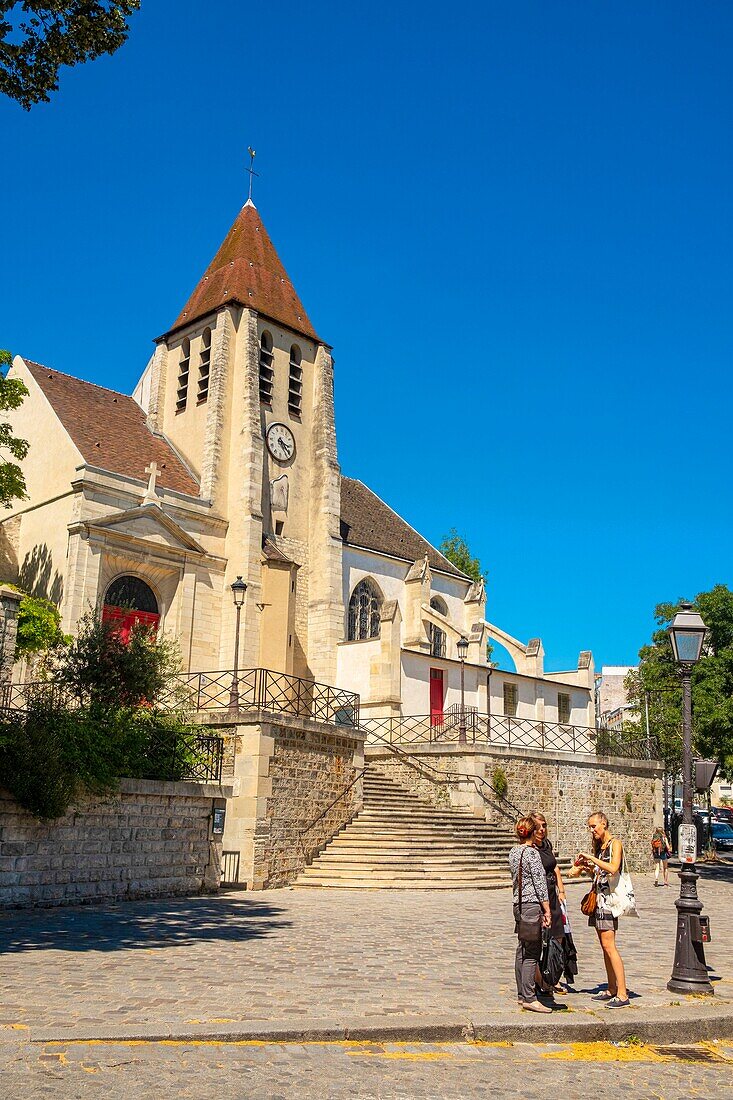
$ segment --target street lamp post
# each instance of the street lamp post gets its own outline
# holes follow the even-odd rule
[[[232,682],[230,693],[230,709],[239,709],[239,650],[241,610],[243,606],[247,585],[239,575],[231,585],[232,594],[236,611],[235,643],[234,648],[234,666]]]
[[[456,646],[460,662],[460,705],[459,728],[458,744],[466,744],[465,691],[465,661],[469,644],[468,640],[465,636],[461,636],[457,642]]]
[[[679,873],[681,882],[680,895],[675,903],[678,913],[674,962],[672,976],[666,987],[671,991],[686,994],[714,994],[707,972],[700,923],[700,914],[703,907],[697,896],[695,862],[697,846],[696,838],[688,857],[691,862],[682,862]],[[668,630],[674,656],[682,683],[683,695],[683,824],[693,828],[692,799],[692,766],[691,733],[692,728],[691,681],[693,667],[700,658],[706,631],[706,627],[701,617],[689,603],[683,603]],[[680,858],[686,855],[680,850]]]

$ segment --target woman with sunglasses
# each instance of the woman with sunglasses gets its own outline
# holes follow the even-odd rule
[[[576,865],[593,874],[597,900],[596,910],[589,917],[589,925],[595,927],[603,953],[604,962],[608,981],[607,990],[596,995],[593,999],[606,1002],[606,1008],[621,1008],[629,1005],[623,962],[616,946],[616,935],[618,920],[611,911],[607,900],[611,892],[610,877],[618,874],[623,862],[623,846],[620,840],[612,835],[606,815],[602,813],[594,813],[587,819],[593,842],[593,853],[579,853]]]

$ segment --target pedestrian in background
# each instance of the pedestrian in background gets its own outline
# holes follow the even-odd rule
[[[546,876],[538,850],[534,845],[538,824],[532,816],[520,818],[515,827],[518,842],[509,852],[509,864],[512,876],[515,925],[518,941],[515,958],[515,976],[517,987],[518,1003],[523,1010],[545,1013],[552,1012],[551,1008],[538,1001],[536,994],[536,973],[542,950],[542,929],[550,927],[551,919]]]
[[[623,962],[616,946],[616,934],[619,919],[613,915],[608,900],[611,893],[610,877],[618,875],[623,863],[623,846],[621,840],[612,835],[606,815],[599,812],[593,814],[587,819],[593,842],[593,853],[579,853],[576,864],[593,874],[596,897],[596,907],[589,917],[588,924],[595,927],[602,950],[607,977],[607,990],[596,995],[593,999],[606,1001],[606,1008],[621,1008],[629,1005]]]
[[[655,861],[655,887],[659,886],[659,873],[661,865],[663,873],[663,886],[669,886],[668,875],[668,866],[669,858],[672,853],[672,848],[671,843],[664,829],[660,827],[656,827],[653,832],[651,842],[652,853]]]

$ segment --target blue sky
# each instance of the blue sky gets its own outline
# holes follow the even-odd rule
[[[542,635],[549,669],[574,667],[580,649],[592,647],[597,663],[631,663],[653,627],[654,604],[731,581],[730,411],[733,118],[733,6],[724,2],[660,2],[374,3],[358,10],[336,3],[245,5],[229,0],[144,0],[126,45],[114,56],[64,72],[54,101],[26,113],[9,100],[0,103],[4,151],[0,345],[99,384],[130,391],[151,352],[151,339],[170,326],[246,198],[246,146],[257,148],[256,204],[319,334],[335,347],[340,458],[344,473],[362,479],[434,542],[456,526],[489,571],[488,617],[521,639]]]

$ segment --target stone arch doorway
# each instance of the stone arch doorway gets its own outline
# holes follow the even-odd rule
[[[104,598],[102,621],[113,623],[122,640],[127,642],[134,624],[141,623],[156,632],[160,621],[160,612],[156,596],[150,586],[140,578],[133,575],[123,575],[118,577],[109,585]]]

